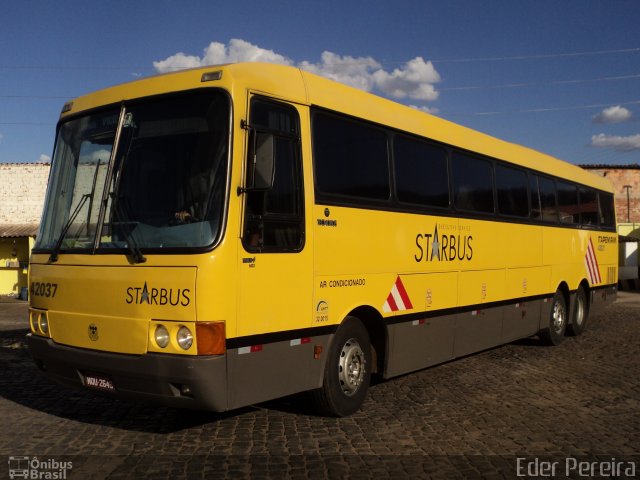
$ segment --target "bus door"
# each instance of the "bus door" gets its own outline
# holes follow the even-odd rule
[[[312,247],[305,242],[305,213],[299,113],[292,105],[255,96],[250,101],[247,129],[248,143],[245,173],[244,202],[240,254],[240,279],[237,333],[239,338],[260,335],[258,344],[266,339],[269,345],[242,345],[245,351],[254,351],[256,355],[237,355],[230,365],[236,374],[251,375],[254,389],[264,382],[266,390],[278,389],[278,382],[290,388],[291,383],[309,383],[309,378],[295,378],[310,373],[303,363],[313,359],[312,352],[298,359],[291,356],[313,347],[309,344],[293,352],[289,340],[278,342],[278,332],[306,328],[311,325],[312,277]],[[279,379],[268,378],[271,371],[277,371]]]

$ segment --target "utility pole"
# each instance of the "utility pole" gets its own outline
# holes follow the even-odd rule
[[[626,189],[627,199],[627,223],[631,223],[630,220],[630,189],[633,187],[630,185],[624,185],[623,188]]]

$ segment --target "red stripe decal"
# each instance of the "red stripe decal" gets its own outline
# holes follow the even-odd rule
[[[391,311],[397,311],[398,309],[398,307],[391,293],[387,298],[387,302],[389,305]]]
[[[589,240],[594,263],[596,276],[598,283],[601,283],[601,278],[599,270],[599,266],[596,254],[592,241],[591,237]]]
[[[396,281],[396,287],[399,293],[406,308],[407,309],[413,309],[413,307],[408,295],[402,282],[400,277],[398,276],[397,280]]]
[[[601,283],[601,278],[597,259],[591,238],[589,238],[589,242],[587,246],[587,251],[585,255],[585,260],[589,276],[592,283]]]

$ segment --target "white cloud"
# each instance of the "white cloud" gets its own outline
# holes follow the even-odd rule
[[[264,49],[240,39],[231,39],[227,48],[223,43],[213,42],[205,49],[205,55],[203,59],[203,64],[208,65],[225,63],[248,62],[263,62],[289,65],[293,63],[291,60],[284,56],[276,53],[272,50]]]
[[[4,137],[4,136],[1,132],[0,135],[0,143],[2,143],[2,141]]]
[[[411,108],[424,112],[434,115],[438,113],[439,113],[439,109],[434,107],[425,106],[407,105]]]
[[[291,60],[271,50],[264,49],[240,39],[231,39],[228,47],[222,43],[216,42],[212,42],[204,49],[202,57],[190,55],[180,52],[161,61],[153,62],[154,67],[158,72],[163,73],[183,69],[211,65],[242,62],[246,61],[275,63],[287,65],[292,65]]]
[[[45,154],[41,154],[39,158],[39,161],[42,163],[50,163],[51,159],[51,157],[50,156]]]
[[[632,114],[629,110],[624,107],[617,105],[619,106],[613,106],[606,108],[598,114],[592,117],[593,123],[619,123],[627,121],[632,118]]]
[[[230,39],[228,46],[219,42],[212,42],[204,49],[202,57],[186,54],[181,52],[160,61],[153,62],[154,68],[161,73],[187,68],[247,61],[257,61],[297,66],[302,69],[366,91],[378,91],[386,96],[401,99],[408,98],[424,102],[436,100],[439,94],[433,85],[440,81],[440,76],[430,61],[426,61],[421,57],[417,57],[390,72],[384,70],[382,64],[370,56],[362,57],[342,56],[329,51],[324,51],[319,62],[302,61],[297,64],[287,57],[271,50],[265,49],[240,39]],[[413,108],[431,112],[435,110],[425,106],[419,106]]]
[[[390,96],[398,98],[403,98],[408,97],[412,99],[427,101],[432,101],[438,98],[438,93],[435,89],[433,84],[440,82],[440,76],[433,66],[431,62],[425,62],[422,57],[417,57],[404,64],[402,68],[396,69],[390,73],[383,70],[376,71],[373,75],[377,87],[384,93]]]
[[[181,52],[171,56],[164,60],[156,62],[153,62],[154,67],[158,72],[163,73],[183,69],[199,67],[203,65],[200,57],[187,55]]]
[[[640,150],[640,134],[637,134],[625,137],[619,136],[607,135],[602,133],[597,135],[592,136],[592,141],[591,145],[595,147],[608,148],[623,152],[627,152],[636,150]]]
[[[307,61],[300,62],[298,66],[302,69],[310,72],[369,92],[373,89],[375,81],[373,76],[375,71],[379,71],[381,65],[371,57],[361,57],[341,56],[328,51],[324,51],[321,56],[321,60],[318,64]]]

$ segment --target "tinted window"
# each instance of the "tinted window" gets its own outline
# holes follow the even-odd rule
[[[297,114],[287,107],[278,105],[264,101],[253,101],[251,108],[251,126],[271,132],[276,133],[288,134],[294,136],[298,136],[298,129]]]
[[[316,113],[313,118],[313,139],[316,186],[321,193],[343,195],[372,199],[388,199],[390,196],[387,136],[384,131],[366,124],[323,113]]]
[[[539,190],[541,209],[541,219],[544,221],[556,223],[558,220],[558,216],[556,204],[555,185],[552,179],[544,177],[538,177]]]
[[[581,223],[584,225],[599,225],[599,217],[597,191],[585,188],[580,188],[580,203]]]
[[[614,205],[614,197],[612,194],[600,192],[598,194],[599,199],[600,209],[602,216],[600,224],[604,226],[609,227],[615,228],[616,224],[615,212]]]
[[[556,186],[557,190],[558,206],[560,219],[560,223],[571,224],[579,223],[579,212],[580,210],[578,200],[578,193],[577,186],[564,182],[558,181]]]
[[[162,97],[134,103],[127,107],[108,189],[108,201],[105,207],[105,220],[100,233],[100,248],[174,248],[210,245],[220,232],[227,180],[229,102],[225,95],[219,93],[213,98],[209,92],[200,91],[184,95]],[[97,199],[93,203],[94,209],[100,203]]]
[[[525,171],[501,165],[496,165],[496,185],[498,205],[498,210],[501,214],[524,217],[529,217],[529,212],[527,181],[527,175]]]
[[[440,207],[449,207],[449,198],[446,150],[430,144],[405,137],[397,136],[394,140],[394,164],[397,196],[401,202]]]
[[[457,209],[481,212],[494,212],[493,186],[492,175],[492,165],[489,161],[475,157],[472,157],[458,153],[454,153],[452,159],[452,170],[454,194],[454,202]]]
[[[273,133],[275,149],[273,187],[266,191],[247,191],[246,196],[245,219],[243,242],[247,251],[287,252],[299,250],[302,246],[304,229],[303,202],[303,189],[301,163],[299,148],[299,132],[297,111],[288,106],[254,99],[251,106],[250,123],[254,129],[250,133],[250,143],[252,151],[255,137],[259,132]],[[252,161],[253,155],[250,151],[248,162]]]
[[[542,212],[538,184],[538,177],[530,174],[529,177],[529,185],[531,201],[531,217],[535,219],[542,219]]]

